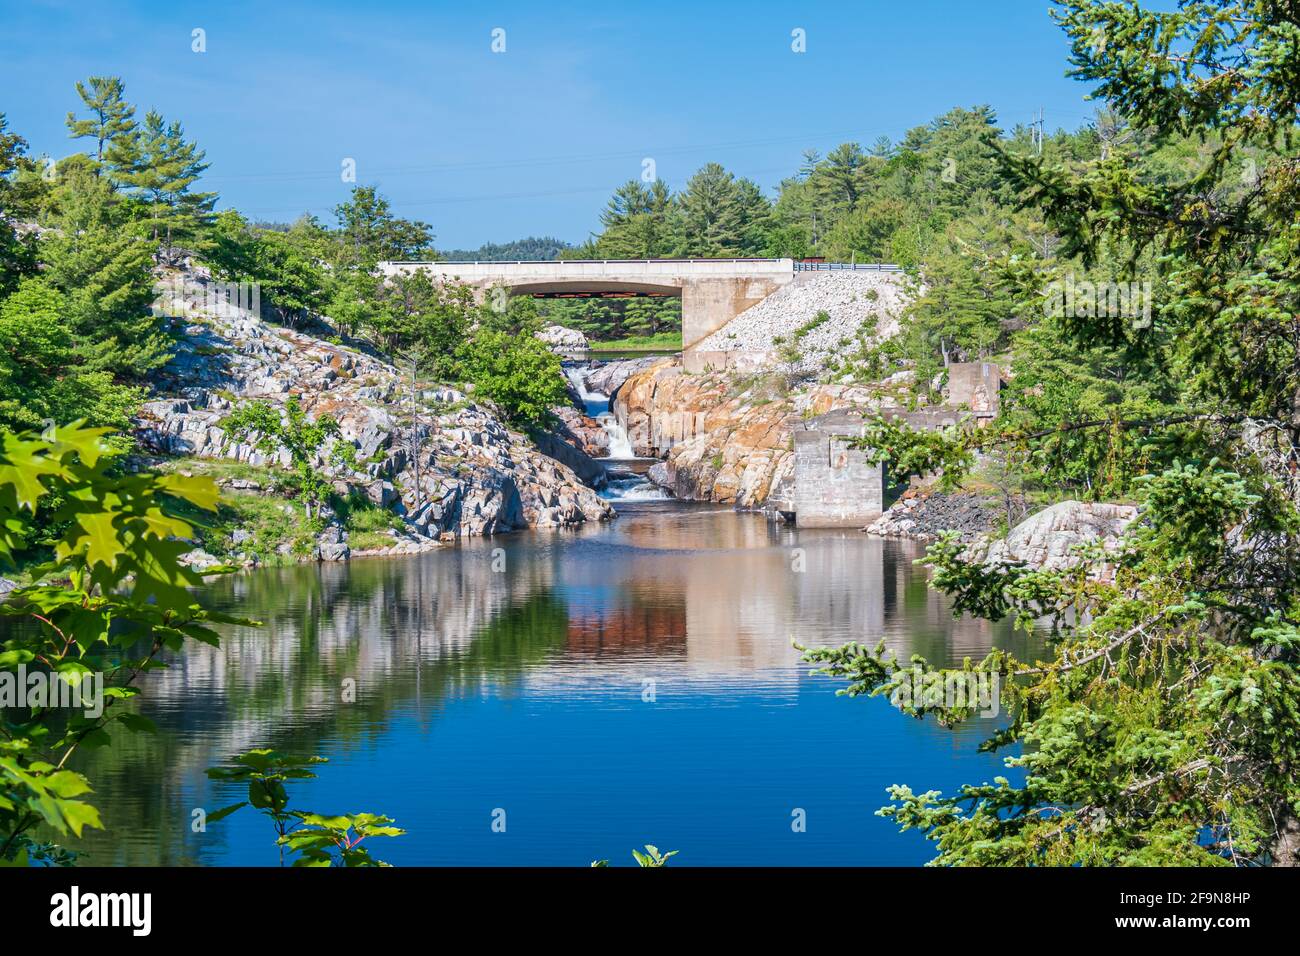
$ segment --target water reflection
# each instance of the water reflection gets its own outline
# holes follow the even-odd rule
[[[201,833],[191,832],[191,810],[234,802],[238,792],[212,789],[202,770],[238,750],[260,745],[328,756],[321,778],[302,787],[302,803],[323,811],[374,809],[395,816],[412,834],[384,848],[393,863],[574,863],[618,854],[647,841],[683,847],[682,863],[918,863],[929,849],[871,815],[889,782],[947,786],[1001,772],[998,760],[974,753],[975,742],[995,725],[987,721],[954,733],[899,716],[885,702],[839,699],[834,682],[808,676],[791,645],[885,640],[900,654],[952,661],[1025,638],[983,621],[952,621],[943,599],[928,588],[913,546],[840,531],[802,532],[772,527],[758,517],[673,503],[629,508],[611,525],[476,541],[418,557],[261,571],[217,581],[210,603],[263,620],[262,629],[230,628],[220,648],[196,647],[145,682],[145,710],[164,730],[157,737],[122,737],[114,748],[84,757],[111,832],[83,842],[96,863],[273,863],[267,835],[247,810]],[[492,834],[488,815],[500,806],[511,814],[507,834]],[[790,832],[791,808],[808,809],[808,833]],[[355,682],[355,703],[342,702],[347,682]]]

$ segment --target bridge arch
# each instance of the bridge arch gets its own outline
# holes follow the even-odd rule
[[[732,319],[794,279],[795,266],[792,259],[733,259],[571,260],[499,262],[380,262],[380,267],[386,276],[417,270],[466,283],[483,295],[493,286],[505,286],[512,294],[544,296],[618,294],[647,295],[679,295],[682,299],[683,347],[687,351]]]

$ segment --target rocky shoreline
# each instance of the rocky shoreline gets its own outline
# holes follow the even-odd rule
[[[999,511],[983,496],[971,493],[919,493],[907,492],[878,518],[864,529],[867,533],[884,537],[930,542],[947,532],[957,532],[962,541],[973,543],[993,531],[998,525]]]
[[[1068,500],[1053,504],[1020,521],[1002,537],[993,537],[1002,516],[998,507],[983,496],[969,493],[905,495],[863,531],[875,536],[933,542],[946,532],[956,532],[960,541],[967,545],[964,559],[985,566],[1015,564],[1036,570],[1065,570],[1077,566],[1082,559],[1078,549],[1099,544],[1105,555],[1121,549],[1126,532],[1139,515],[1136,505]],[[1112,563],[1103,559],[1090,567],[1090,575],[1098,579],[1112,579],[1115,570]]]

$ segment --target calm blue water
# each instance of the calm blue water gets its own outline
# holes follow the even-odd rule
[[[374,846],[375,854],[395,864],[585,865],[597,857],[630,864],[629,849],[649,843],[682,851],[672,864],[922,864],[933,854],[925,840],[873,815],[891,782],[947,790],[1003,772],[1000,757],[976,754],[976,745],[998,722],[982,720],[955,731],[901,716],[885,700],[837,697],[838,682],[810,676],[789,643],[828,644],[884,638],[899,652],[955,661],[997,645],[1025,648],[1026,637],[980,621],[955,621],[912,562],[919,548],[853,533],[776,530],[759,517],[710,508],[648,503],[622,506],[619,521],[574,532],[535,532],[460,545],[420,557],[260,571],[217,582],[210,603],[262,619],[264,628],[231,628],[220,649],[196,648],[145,685],[145,709],[163,728],[157,737],[128,737],[87,764],[110,832],[85,841],[86,863],[275,864],[270,825],[247,809],[199,834],[190,830],[192,808],[216,809],[243,797],[237,787],[209,783],[202,770],[239,750],[260,745],[328,757],[317,779],[297,785],[295,805],[323,812],[378,811],[395,818],[409,835]],[[806,833],[791,830],[796,808],[806,815]],[[342,703],[344,681],[355,681],[356,701]],[[492,831],[497,811],[504,811],[505,832]]]

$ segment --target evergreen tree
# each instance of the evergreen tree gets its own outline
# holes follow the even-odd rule
[[[124,98],[124,85],[119,77],[91,76],[86,83],[77,81],[76,90],[90,115],[79,120],[73,112],[67,113],[66,124],[72,138],[91,138],[95,144],[94,160],[98,163],[112,169],[114,160],[122,156],[112,154],[114,147],[128,147],[137,127],[134,117],[134,108]]]
[[[43,275],[64,297],[67,321],[81,365],[124,379],[139,379],[168,360],[171,345],[149,308],[155,296],[152,270],[155,245],[123,228],[126,212],[105,182],[83,168],[62,174],[58,187],[58,210],[52,221],[54,229],[41,243],[40,255],[45,265]]]
[[[370,270],[380,261],[417,259],[432,249],[433,236],[427,223],[403,219],[393,214],[389,203],[373,186],[358,186],[353,189],[350,199],[335,208],[338,225],[335,261],[340,267]]]
[[[752,184],[738,180],[718,163],[708,163],[688,181],[686,190],[679,196],[680,215],[679,234],[677,246],[680,254],[695,257],[722,257],[743,255],[757,237],[746,235],[751,226],[757,232],[766,224],[767,202]]]
[[[144,124],[135,134],[127,138],[123,151],[121,180],[133,189],[141,201],[144,226],[159,244],[163,257],[169,261],[174,258],[176,241],[193,242],[210,223],[215,193],[191,192],[192,187],[209,165],[204,161],[205,153],[185,139],[183,128],[179,122],[167,123],[159,113],[151,110],[146,115]]]
[[[1075,447],[1063,457],[1086,467],[1085,477],[1136,493],[1144,509],[1111,562],[1114,578],[1090,574],[1090,564],[1063,572],[970,563],[956,538],[942,540],[927,556],[935,585],[953,596],[955,611],[1051,623],[1052,639],[1045,661],[1021,661],[1000,648],[954,672],[916,658],[904,667],[878,646],[809,651],[809,657],[851,681],[849,692],[890,695],[905,712],[953,723],[972,716],[970,704],[928,692],[958,674],[996,677],[1007,722],[985,746],[1015,749],[1005,762],[1016,773],[946,794],[895,786],[883,815],[928,834],[943,865],[1295,865],[1300,753],[1300,485],[1295,465],[1300,444],[1300,197],[1294,141],[1300,92],[1296,30],[1273,0],[1205,0],[1153,11],[1135,3],[1064,0],[1058,15],[1070,40],[1072,71],[1144,136],[1112,137],[1088,160],[999,144],[999,164],[1018,195],[1060,236],[1059,256],[1123,283],[1138,268],[1152,270],[1157,291],[1151,322],[1103,308],[1072,311],[1028,327],[1016,379],[1037,377],[1021,397],[1053,402],[1042,421],[1006,420],[984,435],[948,436],[881,421],[868,428],[860,446],[886,449],[910,470],[962,474],[977,448],[1012,444],[1051,466],[1051,447],[1082,431],[1124,433],[1120,454],[1130,471],[1149,463],[1151,471],[1129,480],[1090,450]],[[1042,305],[1037,282],[1055,270],[1019,260],[1009,264],[1025,272],[1024,307]],[[1079,407],[1097,409],[1096,420],[1074,418]],[[1084,375],[1068,366],[1081,354],[1088,358]],[[1151,376],[1144,391],[1129,376]]]
[[[869,190],[871,177],[867,157],[857,143],[845,143],[835,148],[813,169],[809,178],[820,201],[820,208],[830,215],[837,216],[853,209]]]
[[[675,217],[676,211],[669,188],[659,179],[648,185],[639,180],[630,180],[617,189],[600,217],[604,230],[595,245],[592,256],[600,258],[660,258],[672,255],[676,241]]]

